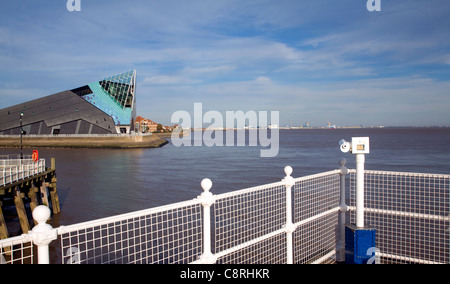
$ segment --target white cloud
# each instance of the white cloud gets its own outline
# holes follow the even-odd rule
[[[178,85],[193,84],[201,82],[184,77],[180,76],[169,76],[159,75],[161,76],[157,76],[149,77],[145,78],[142,83],[145,85],[145,84],[158,85]]]
[[[213,74],[215,75],[220,74],[232,72],[236,70],[236,66],[228,65],[224,65],[220,66],[215,66],[195,67],[187,66],[180,72],[191,76],[199,76],[199,75],[203,76],[207,76]]]

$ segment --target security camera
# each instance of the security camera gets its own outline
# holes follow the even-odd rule
[[[346,140],[342,139],[343,140],[339,141],[340,149],[343,153],[348,153],[351,149],[351,143],[347,142]]]

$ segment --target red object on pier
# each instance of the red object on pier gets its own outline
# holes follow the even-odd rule
[[[35,162],[39,160],[38,150],[33,150],[32,158],[33,162],[34,160]]]

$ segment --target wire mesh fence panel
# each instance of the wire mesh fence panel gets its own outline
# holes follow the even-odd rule
[[[337,224],[337,213],[334,212],[299,226],[294,233],[294,263],[303,264],[313,263],[314,262],[336,249],[336,235],[335,231]]]
[[[218,264],[282,264],[286,263],[286,235],[284,232],[274,236],[255,243],[255,244],[247,246],[241,249],[237,250],[222,257],[219,257],[217,261]]]
[[[33,244],[31,238],[27,235],[11,238],[4,240],[0,240],[0,264],[31,264],[36,263],[34,256],[34,249]]]
[[[281,183],[268,185],[217,196],[215,204],[213,206],[213,215],[215,234],[213,252],[217,253],[274,232],[282,228],[285,223],[286,217],[286,191],[285,186]],[[269,246],[265,249],[272,249]]]
[[[446,175],[372,171],[365,171],[365,219],[367,224],[376,228],[376,244],[381,253],[382,261],[396,263],[450,263],[449,245],[450,241],[450,176]],[[350,176],[350,205],[355,207],[355,175],[353,172]],[[355,217],[352,213],[350,220],[354,221]]]
[[[339,205],[340,191],[340,176],[339,171],[333,171],[297,179],[293,188],[294,204],[294,223],[296,223],[334,208]]]
[[[61,234],[61,244],[63,253],[62,262],[66,264],[81,263],[156,263],[160,264],[181,263],[187,264],[197,259],[202,252],[202,206],[198,204],[188,205],[155,212],[143,212],[142,215],[129,218],[114,220],[92,226],[84,226],[70,230],[64,229]]]
[[[336,228],[338,220],[337,209],[340,199],[340,171],[332,171],[324,173],[305,177],[297,179],[293,188],[294,204],[294,222],[300,224],[294,234],[294,263],[311,263],[326,255],[336,248]]]

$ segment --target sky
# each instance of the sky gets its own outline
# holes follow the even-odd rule
[[[450,126],[450,5],[447,0],[380,0],[381,11],[368,12],[366,0],[191,0],[187,1],[175,0],[79,0],[81,11],[67,11],[67,0],[38,1],[34,0],[0,1],[0,109],[41,97],[82,86],[109,76],[133,69],[137,69],[137,114],[166,125],[171,124],[171,114],[181,110],[193,113],[195,103],[202,103],[204,111],[279,111],[281,125],[299,126],[308,121],[313,126],[324,126],[328,122],[341,126],[361,125],[410,126]]]

